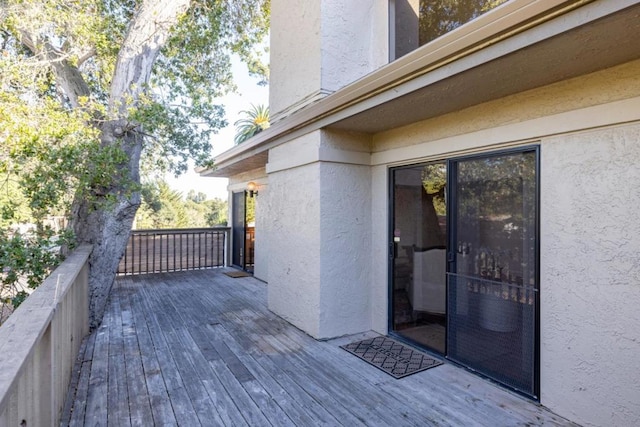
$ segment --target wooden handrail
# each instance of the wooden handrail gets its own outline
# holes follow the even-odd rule
[[[16,310],[0,328],[0,417],[0,426],[51,426],[58,425],[71,377],[71,372],[84,336],[88,334],[88,259],[93,247],[89,245],[83,245],[75,250]]]

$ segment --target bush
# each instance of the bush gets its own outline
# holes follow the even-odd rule
[[[49,228],[43,230],[22,232],[0,227],[0,324],[36,289],[64,258],[63,254],[72,246],[73,239],[69,233],[54,235],[53,231]]]

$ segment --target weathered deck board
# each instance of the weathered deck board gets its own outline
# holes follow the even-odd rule
[[[131,420],[129,414],[129,394],[127,386],[127,371],[125,363],[125,356],[122,313],[126,309],[120,305],[121,295],[114,295],[111,301],[113,309],[107,312],[105,316],[111,326],[109,329],[109,338],[108,349],[109,353],[108,366],[108,387],[107,404],[110,409],[108,415],[108,425],[113,426],[127,426],[131,425]]]
[[[266,285],[252,278],[232,279],[222,274],[223,269],[120,278],[114,286],[102,326],[86,340],[75,370],[73,389],[63,415],[62,425],[227,425],[231,426],[388,425],[401,426],[494,425],[573,425],[543,408],[452,365],[447,364],[397,380],[372,367],[339,348],[341,344],[373,335],[369,333],[328,341],[316,341],[266,309]]]

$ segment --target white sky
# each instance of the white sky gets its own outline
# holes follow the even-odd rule
[[[250,108],[252,104],[257,105],[261,104],[268,105],[268,86],[257,86],[258,79],[249,76],[246,66],[237,59],[232,60],[232,70],[238,93],[232,93],[220,99],[220,104],[224,105],[226,118],[228,126],[220,130],[218,134],[213,136],[213,151],[215,156],[233,147],[233,142],[235,134],[235,128],[233,124],[240,116],[239,112]],[[167,174],[165,178],[170,187],[183,193],[183,197],[192,189],[206,194],[208,200],[217,197],[225,200],[229,197],[227,191],[228,179],[222,178],[200,177],[194,170],[192,163],[187,172],[176,179],[172,174]]]

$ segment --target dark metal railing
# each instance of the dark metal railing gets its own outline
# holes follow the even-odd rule
[[[245,232],[245,268],[249,268],[252,269],[254,265],[255,236],[255,227],[246,227]]]
[[[125,252],[120,262],[117,273],[121,275],[129,275],[203,269],[225,266],[230,229],[226,227],[217,227],[213,228],[177,229],[132,230]]]

